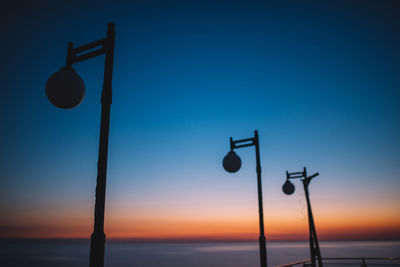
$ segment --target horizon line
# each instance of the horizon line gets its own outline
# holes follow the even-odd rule
[[[253,242],[257,244],[258,240],[252,239],[220,239],[183,238],[141,238],[118,238],[112,237],[106,239],[106,242],[121,242],[144,243],[248,243]],[[90,241],[90,237],[87,238],[79,237],[18,237],[0,237],[0,240],[15,240],[48,241]],[[400,241],[400,237],[386,238],[369,238],[339,238],[335,239],[331,238],[320,239],[319,241],[325,242],[326,241],[330,242],[351,241]],[[308,242],[308,239],[267,239],[268,242]]]

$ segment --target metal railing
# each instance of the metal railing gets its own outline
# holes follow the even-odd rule
[[[362,267],[375,266],[400,266],[400,257],[385,257],[387,258],[381,257],[344,257],[340,258],[322,258],[324,266],[358,266]],[[274,266],[277,267],[284,267],[301,266],[305,267],[307,266],[311,266],[311,259],[306,259],[286,264]]]

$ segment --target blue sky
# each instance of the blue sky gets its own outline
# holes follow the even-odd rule
[[[52,220],[62,214],[87,214],[88,221],[93,210],[100,113],[100,89],[102,85],[104,57],[99,57],[73,66],[85,81],[87,93],[82,104],[73,110],[61,110],[52,106],[46,98],[44,88],[47,78],[65,64],[66,48],[69,41],[79,45],[105,37],[107,22],[116,22],[116,38],[111,119],[107,204],[107,210],[145,210],[168,203],[188,216],[193,216],[181,203],[193,203],[194,207],[206,202],[213,206],[229,206],[246,203],[256,211],[256,196],[254,151],[249,148],[238,152],[243,161],[243,169],[236,175],[225,174],[220,163],[229,148],[229,136],[236,139],[251,137],[255,129],[259,129],[266,209],[274,210],[276,202],[292,205],[294,201],[280,192],[286,170],[296,171],[307,165],[310,172],[321,172],[312,187],[317,209],[323,210],[327,201],[342,207],[355,202],[354,213],[367,208],[370,201],[377,200],[376,211],[384,205],[399,224],[400,213],[398,209],[400,129],[399,125],[400,99],[399,5],[394,1],[329,1],[325,3],[284,1],[134,1],[128,4],[121,2],[75,2],[21,1],[6,4],[3,16],[2,66],[0,77],[3,87],[1,91],[2,153],[0,164],[0,210],[8,216],[0,221],[2,227],[18,226],[16,232],[21,231],[27,218]]]

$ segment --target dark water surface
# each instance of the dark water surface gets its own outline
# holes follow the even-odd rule
[[[219,267],[223,266],[238,267],[259,266],[258,243],[141,243],[109,241],[106,246],[105,266],[144,267]],[[73,267],[88,266],[89,258],[89,241],[83,240],[19,240],[1,239],[0,244],[0,254],[1,260],[0,265],[5,267],[14,266],[38,266],[45,267],[49,266],[64,267],[68,266]],[[321,243],[321,252],[323,257],[400,257],[400,241],[330,241]],[[268,242],[267,254],[269,267],[302,259],[309,258],[308,242]]]

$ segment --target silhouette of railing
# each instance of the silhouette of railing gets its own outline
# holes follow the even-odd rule
[[[387,258],[381,257],[345,257],[339,258],[322,258],[323,264],[326,266],[358,266],[362,267],[375,266],[400,266],[400,257],[385,257]],[[274,267],[290,267],[301,266],[305,267],[307,266],[311,266],[311,259],[306,259],[282,265],[277,265]]]

